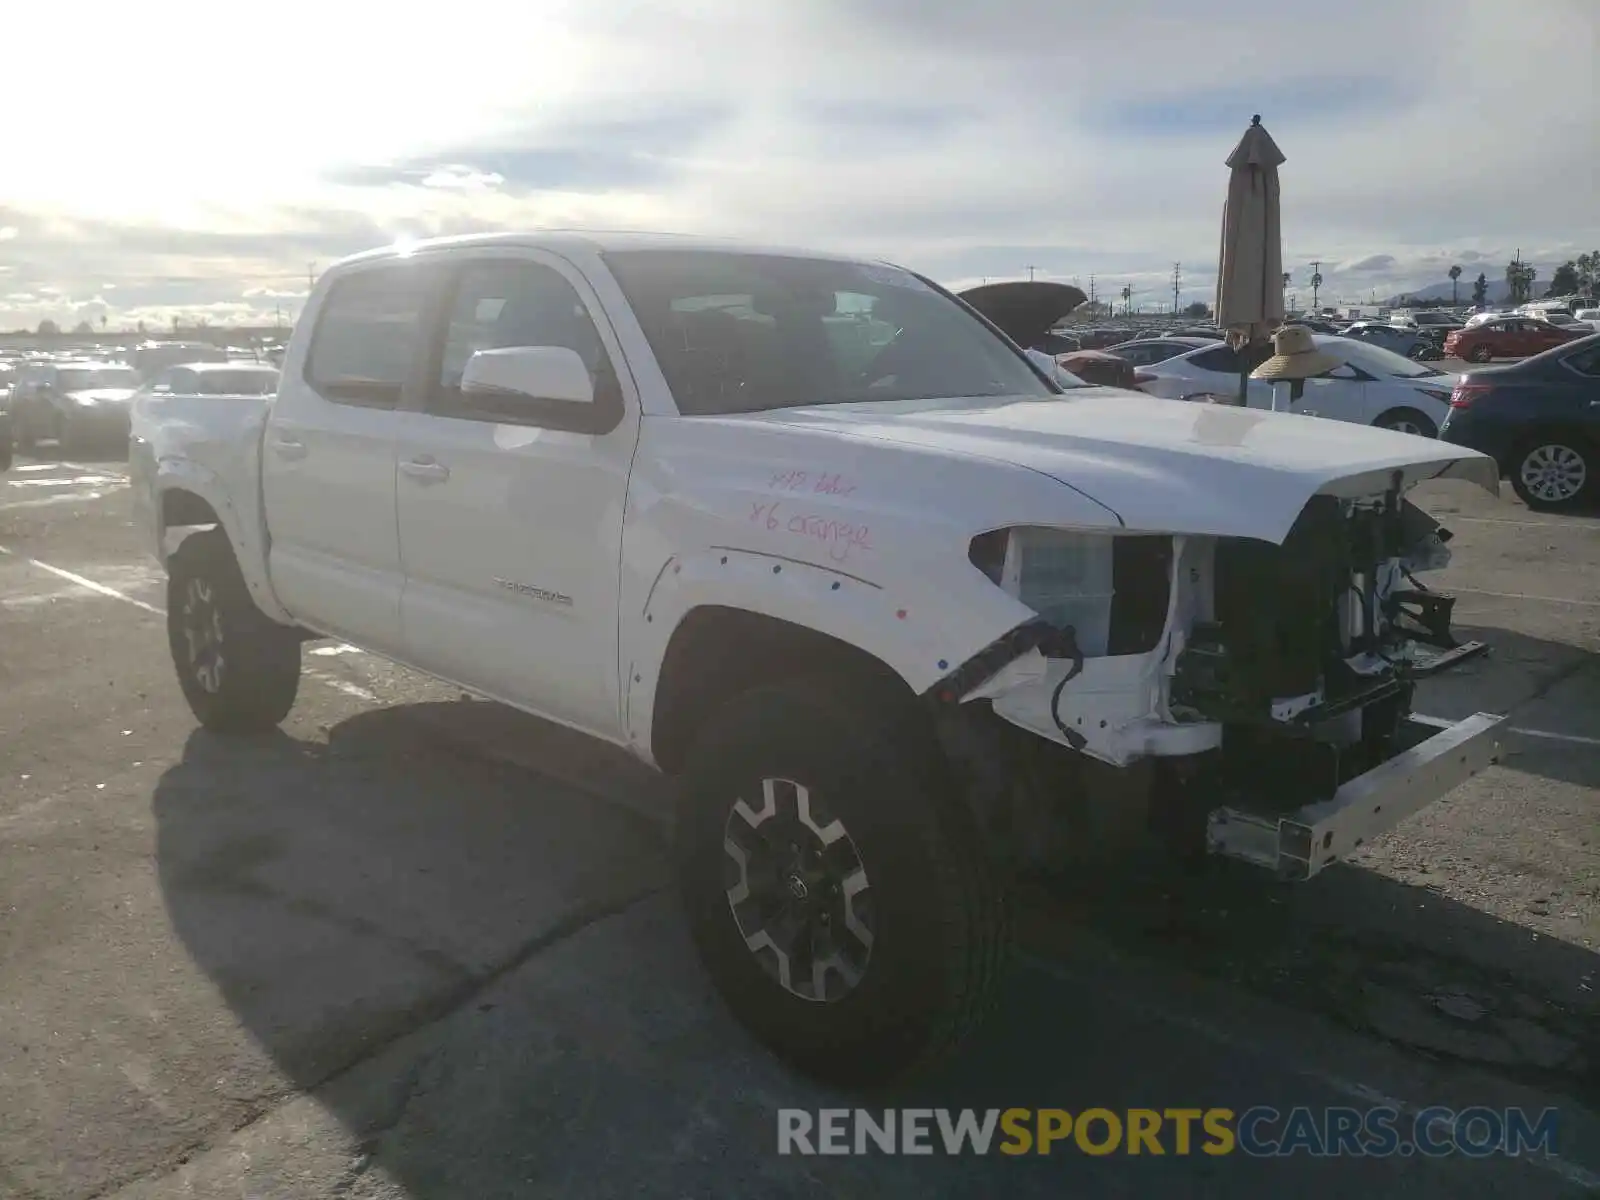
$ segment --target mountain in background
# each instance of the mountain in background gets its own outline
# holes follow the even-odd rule
[[[1414,301],[1427,300],[1450,300],[1453,287],[1448,279],[1437,284],[1393,296],[1384,302],[1388,306],[1397,306],[1407,299]],[[1505,279],[1489,277],[1486,302],[1493,305],[1506,303],[1510,296],[1510,291]],[[1472,290],[1476,275],[1465,275],[1458,281],[1456,293],[1461,304],[1470,304],[1472,300]],[[1536,293],[1542,295],[1543,280],[1535,283]]]

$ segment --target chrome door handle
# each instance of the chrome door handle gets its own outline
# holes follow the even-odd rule
[[[425,483],[446,481],[450,475],[449,469],[429,456],[422,456],[400,464],[401,473]]]
[[[297,460],[305,457],[309,451],[302,441],[280,437],[273,440],[272,445],[275,452],[282,458],[289,460]]]

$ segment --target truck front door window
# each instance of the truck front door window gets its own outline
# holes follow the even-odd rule
[[[460,384],[465,367],[472,354],[485,349],[536,346],[563,347],[576,351],[588,367],[597,392],[616,388],[616,377],[596,327],[577,291],[559,272],[543,264],[504,260],[471,265],[464,270],[455,289],[438,377],[428,399],[427,410],[434,415],[501,422],[508,420],[503,404],[491,412],[477,410],[469,397],[463,397]]]

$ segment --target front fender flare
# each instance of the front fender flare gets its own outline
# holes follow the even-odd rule
[[[881,584],[840,570],[748,550],[714,547],[703,552],[666,559],[637,617],[623,616],[634,632],[624,643],[624,723],[632,749],[654,764],[650,749],[655,703],[667,649],[678,628],[694,610],[712,605],[756,613],[827,635],[883,662],[917,694],[924,692],[1005,633],[1036,614],[985,579],[973,568],[970,587],[934,587],[927,584]]]

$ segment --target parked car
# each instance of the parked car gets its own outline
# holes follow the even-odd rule
[[[13,410],[13,435],[17,449],[29,454],[40,440],[54,440],[62,453],[74,453],[92,441],[123,443],[128,431],[128,403],[138,384],[138,374],[132,367],[96,362],[51,363],[29,372],[25,392],[16,398]]]
[[[1577,310],[1574,315],[1575,323],[1585,325],[1590,333],[1600,332],[1600,308],[1588,308]]]
[[[138,389],[133,402],[152,396],[260,396],[272,394],[276,389],[279,373],[278,369],[270,365],[238,362],[224,363],[183,363],[168,368]]]
[[[138,373],[141,381],[150,380],[171,365],[183,363],[206,362],[225,363],[231,358],[225,349],[204,342],[182,341],[161,342],[151,341],[142,344],[131,353],[131,364]]]
[[[1107,352],[1123,359],[1136,367],[1149,366],[1202,347],[1219,344],[1220,337],[1203,338],[1193,336],[1138,339],[1109,347]]]
[[[1077,379],[1091,386],[1109,387],[1130,391],[1136,391],[1135,367],[1125,359],[1107,351],[1081,350],[1059,356],[1058,361],[1059,365]]]
[[[1507,316],[1484,322],[1452,333],[1445,341],[1445,353],[1449,356],[1477,363],[1486,363],[1498,358],[1531,356],[1581,337],[1581,331],[1563,328],[1531,317]]]
[[[1289,403],[1285,384],[1276,395],[1270,382],[1252,379],[1247,384],[1247,407],[1261,409],[1279,408],[1306,415],[1370,425],[1431,438],[1445,418],[1456,377],[1362,341],[1340,336],[1312,335],[1317,349],[1339,358],[1339,365],[1320,377],[1307,380],[1302,398]],[[1173,400],[1237,395],[1240,373],[1252,370],[1272,354],[1270,346],[1252,348],[1246,356],[1220,343],[1141,369],[1135,377],[1139,388],[1149,394]]]
[[[1456,330],[1464,327],[1465,322],[1451,313],[1438,310],[1409,310],[1390,315],[1390,323],[1394,326],[1411,330],[1415,332],[1436,334],[1441,338]]]
[[[693,944],[733,1014],[783,1057],[837,1083],[878,1083],[945,1055],[978,1023],[1005,957],[1004,887],[1018,863],[1112,856],[1116,830],[1163,829],[1148,781],[1182,777],[1193,807],[1166,832],[1294,880],[1311,877],[1490,764],[1501,716],[1433,723],[1410,715],[1412,682],[1480,652],[1448,634],[1449,605],[1405,588],[1404,574],[1449,560],[1437,524],[1402,497],[1413,484],[1445,476],[1496,487],[1495,463],[1474,451],[1383,431],[1088,388],[1062,393],[1011,340],[935,284],[893,265],[672,238],[541,233],[443,239],[344,259],[319,276],[295,327],[274,397],[176,397],[135,413],[131,462],[134,507],[145,544],[167,572],[167,640],[184,697],[201,725],[224,735],[272,729],[295,703],[304,639],[332,635],[606,741],[677,777],[677,873]],[[846,336],[860,313],[891,337]],[[1427,624],[1395,618],[1403,599]],[[1366,620],[1351,622],[1358,579]]]
[[[1346,328],[1339,336],[1360,340],[1399,355],[1419,361],[1432,361],[1444,357],[1442,344],[1427,334],[1378,322],[1356,322]]]
[[[1588,504],[1600,497],[1600,334],[1559,346],[1514,364],[1475,369],[1460,376],[1453,391],[1448,417],[1441,429],[1441,440],[1490,453],[1523,501],[1535,509],[1564,510]]]

